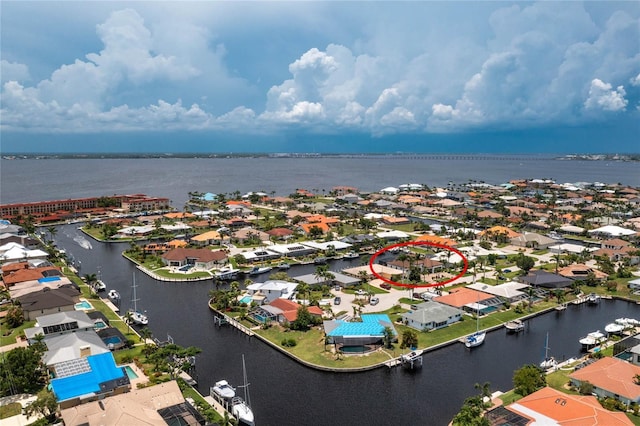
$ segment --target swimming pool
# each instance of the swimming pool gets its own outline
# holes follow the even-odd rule
[[[243,298],[239,300],[239,303],[243,303],[249,305],[251,303],[252,299],[252,297],[248,295],[247,295],[243,297]]]
[[[108,327],[108,326],[105,322],[101,320],[98,320],[94,322],[94,329],[99,330],[97,329],[102,329]]]
[[[110,336],[103,339],[102,339],[104,343],[108,346],[110,344],[116,345],[122,343],[122,339],[120,337],[116,336]]]
[[[124,366],[126,374],[130,380],[138,378],[138,376],[135,372],[130,366],[126,365],[127,366]]]
[[[75,304],[74,306],[75,310],[89,310],[93,309],[93,307],[88,301],[84,300],[83,300],[80,302]]]
[[[253,317],[258,321],[263,323],[267,321],[269,319],[266,317],[258,314],[254,314]]]

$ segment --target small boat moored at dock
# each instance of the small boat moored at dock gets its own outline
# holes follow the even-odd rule
[[[598,330],[597,331],[588,333],[587,335],[579,340],[579,342],[585,349],[589,349],[591,347],[598,345],[607,339],[604,334]]]
[[[111,289],[108,293],[108,296],[111,301],[115,303],[120,301],[120,295],[115,289]]]
[[[525,325],[523,324],[525,323],[518,319],[514,319],[516,320],[509,321],[505,324],[505,328],[506,328],[508,332],[515,333],[519,332],[524,330]]]
[[[250,275],[257,275],[269,272],[273,269],[270,267],[261,267],[255,266],[247,273]]]
[[[219,397],[225,400],[230,400],[235,397],[235,389],[225,380],[217,381],[211,389],[211,392],[216,394]]]
[[[616,334],[621,333],[624,331],[625,327],[623,324],[619,324],[615,322],[614,323],[610,323],[606,325],[604,329],[606,333],[611,334]]]
[[[558,363],[557,362],[553,356],[549,356],[549,349],[548,340],[549,336],[547,332],[545,342],[545,356],[543,360],[539,365],[543,370],[547,370],[556,367]]]

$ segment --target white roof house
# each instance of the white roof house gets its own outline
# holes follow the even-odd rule
[[[325,242],[321,242],[307,241],[300,243],[306,246],[311,247],[317,250],[325,251],[332,248],[335,250],[343,250],[352,247],[352,244],[335,240],[333,241]]]
[[[105,353],[110,351],[106,345],[94,330],[82,331],[55,336],[45,339],[47,350],[43,358],[43,362],[48,366],[80,358],[83,356]]]
[[[387,187],[382,189],[378,192],[385,194],[397,194],[399,191],[399,189],[394,187]]]
[[[607,235],[613,237],[626,236],[633,235],[637,233],[637,231],[613,225],[607,225],[591,230],[589,230],[588,233],[593,234],[602,234]]]
[[[263,283],[255,283],[247,286],[247,291],[252,295],[261,294],[266,298],[268,303],[278,298],[289,299],[290,301],[293,297],[298,284],[292,282],[276,280],[269,280]]]

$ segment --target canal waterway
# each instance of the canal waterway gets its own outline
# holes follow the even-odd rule
[[[579,338],[594,330],[603,330],[606,324],[620,317],[640,317],[640,306],[621,301],[604,300],[597,306],[569,305],[567,310],[545,314],[527,321],[525,332],[516,335],[508,334],[502,329],[489,333],[484,345],[470,350],[459,343],[425,354],[423,367],[414,371],[383,368],[361,373],[333,373],[317,371],[303,366],[254,338],[250,338],[230,327],[216,327],[207,305],[208,293],[214,288],[211,281],[178,283],[155,281],[138,270],[121,255],[129,243],[106,244],[92,241],[90,246],[77,243],[81,234],[76,225],[65,225],[58,228],[56,243],[81,265],[80,274],[99,273],[109,289],[114,288],[121,294],[121,309],[126,310],[130,306],[132,278],[136,273],[138,308],[146,311],[150,319],[149,327],[157,339],[164,340],[169,334],[178,345],[200,347],[203,351],[197,358],[197,378],[199,391],[206,395],[216,380],[226,379],[234,385],[242,382],[241,356],[245,354],[252,404],[258,425],[416,425],[446,425],[459,409],[465,398],[477,393],[473,384],[491,382],[491,391],[511,389],[513,371],[528,363],[539,363],[544,354],[545,335],[549,333],[550,354],[561,360],[580,355]],[[306,270],[291,268],[290,274],[312,273],[316,266],[308,265]],[[363,262],[363,258],[351,261],[354,266]],[[335,271],[339,265],[331,265]]]

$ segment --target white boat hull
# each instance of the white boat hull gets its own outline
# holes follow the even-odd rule
[[[480,345],[484,342],[486,336],[486,332],[478,332],[466,337],[465,340],[465,345],[467,348],[476,347]]]
[[[235,390],[225,379],[220,381],[216,382],[212,390],[217,396],[223,399],[230,400],[235,397]]]

